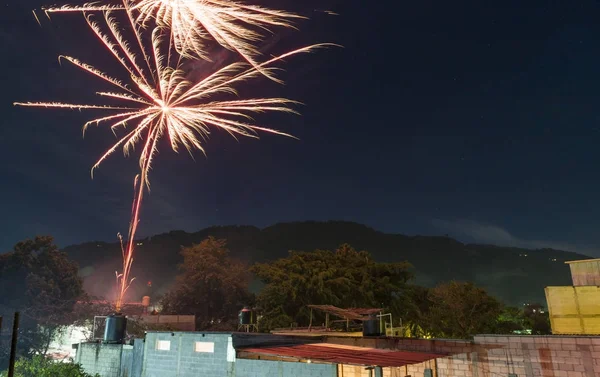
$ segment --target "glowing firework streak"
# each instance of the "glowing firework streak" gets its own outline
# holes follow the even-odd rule
[[[333,44],[319,44],[295,50],[271,59],[254,67],[246,63],[232,63],[196,83],[192,83],[185,78],[185,73],[181,68],[181,61],[174,67],[169,67],[171,45],[167,43],[167,54],[162,53],[163,39],[162,29],[158,27],[152,30],[150,54],[144,49],[140,30],[130,17],[131,26],[142,55],[136,55],[124,37],[110,11],[106,11],[104,17],[108,31],[103,32],[99,24],[86,17],[90,27],[130,76],[132,81],[128,85],[94,67],[69,56],[60,57],[83,70],[111,84],[117,90],[113,92],[96,92],[101,96],[121,101],[123,105],[72,104],[57,102],[17,102],[13,104],[20,106],[72,109],[99,109],[113,112],[108,115],[85,122],[83,129],[93,124],[109,123],[114,133],[119,127],[128,128],[128,124],[136,124],[101,156],[92,169],[92,173],[111,154],[122,147],[126,156],[138,142],[143,140],[143,147],[139,159],[140,173],[134,180],[134,196],[128,241],[125,247],[121,242],[123,254],[123,272],[117,275],[118,287],[116,309],[120,311],[125,293],[130,285],[129,275],[133,261],[134,241],[139,221],[140,209],[145,188],[149,189],[148,173],[151,168],[159,140],[166,134],[174,151],[183,145],[190,154],[194,148],[204,152],[201,140],[206,140],[212,127],[224,130],[234,137],[238,135],[257,138],[257,132],[261,131],[286,136],[292,135],[252,124],[250,114],[271,111],[295,113],[289,106],[297,102],[281,98],[236,99],[227,101],[210,100],[215,94],[236,94],[235,85],[258,76],[263,72],[272,73],[271,65],[279,60],[296,54],[309,52]]]
[[[170,28],[171,32],[170,38],[179,54],[189,57],[198,57],[209,61],[206,43],[213,40],[226,49],[236,52],[260,72],[270,78],[277,81],[268,70],[263,70],[256,58],[260,53],[255,45],[265,37],[258,30],[264,30],[269,31],[267,27],[276,26],[289,28],[293,26],[290,20],[296,18],[305,18],[295,14],[252,5],[246,5],[239,2],[228,0],[123,0],[123,6],[104,4],[98,2],[84,4],[80,6],[67,6],[47,8],[43,10],[48,13],[57,12],[78,12],[107,11],[121,9],[135,14],[135,21],[139,24],[145,26],[153,19],[158,26]]]

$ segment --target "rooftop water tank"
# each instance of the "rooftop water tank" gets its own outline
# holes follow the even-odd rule
[[[371,314],[367,319],[363,321],[363,336],[367,337],[370,336],[379,336],[381,335],[380,324],[380,320],[375,314]]]
[[[252,312],[248,307],[244,307],[240,312],[238,316],[239,318],[239,324],[242,325],[248,325],[252,324]]]
[[[106,317],[106,322],[103,341],[106,343],[122,343],[125,337],[127,320],[126,317],[120,314],[112,314]]]

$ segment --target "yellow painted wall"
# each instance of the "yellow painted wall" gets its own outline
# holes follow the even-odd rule
[[[596,286],[572,286],[570,287],[547,287],[545,290],[548,306],[552,330],[553,334],[600,335],[600,287]]]

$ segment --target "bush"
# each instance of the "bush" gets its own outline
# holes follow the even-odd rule
[[[15,377],[96,377],[100,376],[97,374],[93,376],[85,372],[79,364],[55,362],[42,356],[35,356],[31,359],[22,358],[16,361],[15,366]],[[0,377],[3,377],[7,376],[7,372],[1,372]]]

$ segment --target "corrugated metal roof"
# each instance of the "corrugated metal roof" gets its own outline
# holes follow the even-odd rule
[[[240,349],[239,351],[253,354],[262,355],[299,358],[331,363],[361,365],[367,366],[398,367],[414,364],[418,364],[426,361],[447,356],[441,354],[388,350],[362,347],[344,346],[335,344],[320,343],[316,344],[310,344],[257,348],[250,348]]]

